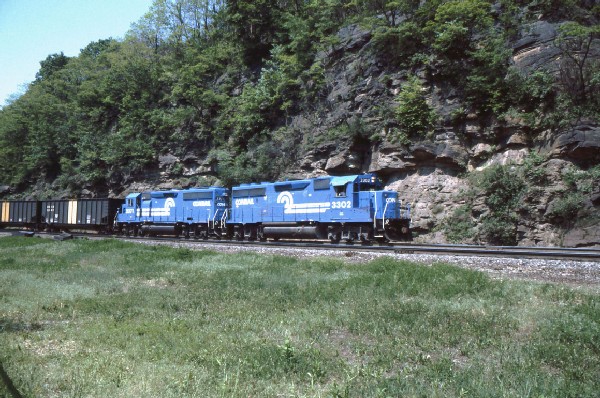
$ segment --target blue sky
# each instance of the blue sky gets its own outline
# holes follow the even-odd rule
[[[39,62],[51,54],[63,52],[66,56],[75,56],[90,42],[108,38],[123,38],[132,23],[137,22],[150,8],[153,0],[0,0],[0,106],[5,105],[5,101],[13,94],[24,91],[27,83],[33,81],[40,66]]]

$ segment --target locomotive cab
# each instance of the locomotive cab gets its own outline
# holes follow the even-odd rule
[[[141,193],[132,193],[126,196],[124,203],[122,205],[120,210],[117,214],[117,222],[121,222],[134,221],[139,215],[139,211],[141,204]]]
[[[359,240],[364,242],[373,239],[381,241],[392,240],[410,240],[410,207],[400,200],[396,191],[385,190],[383,182],[376,176],[372,174],[331,177],[332,200],[329,215],[331,220],[338,224],[330,224],[328,228],[328,237],[333,243],[343,239],[347,241]]]

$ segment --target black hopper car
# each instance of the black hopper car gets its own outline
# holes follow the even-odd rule
[[[26,229],[58,232],[68,230],[92,230],[104,233],[112,233],[115,216],[122,201],[121,199],[78,199],[74,200],[9,201],[1,201],[0,227],[16,227]]]

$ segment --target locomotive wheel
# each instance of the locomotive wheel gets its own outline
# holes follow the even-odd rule
[[[364,233],[360,233],[359,236],[359,240],[361,244],[368,244],[370,243],[370,239],[368,235],[369,234]]]
[[[341,238],[341,233],[339,232],[331,232],[333,233],[329,233],[329,237],[330,243],[336,244],[340,242]]]
[[[267,240],[266,236],[265,238],[263,231],[262,233],[262,230],[259,230],[257,233],[258,240],[261,242],[266,242]]]

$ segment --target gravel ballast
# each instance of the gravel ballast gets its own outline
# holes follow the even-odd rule
[[[216,243],[190,242],[183,241],[175,242],[141,241],[134,241],[147,244],[159,244],[198,250],[212,250],[232,253],[249,251],[270,255],[280,255],[300,258],[333,257],[352,263],[365,263],[382,256],[387,256],[395,259],[419,263],[429,266],[433,266],[437,263],[446,263],[461,267],[485,272],[496,278],[508,278],[532,280],[544,282],[562,283],[577,286],[584,286],[600,288],[600,262],[594,262],[516,258],[420,254],[404,254],[365,252],[350,248],[343,250],[295,248],[288,247],[282,248],[253,245],[223,245]]]

